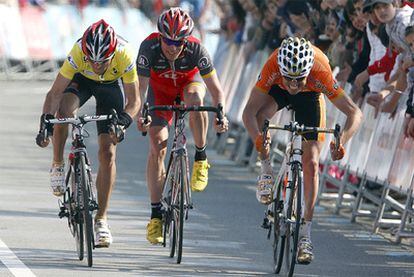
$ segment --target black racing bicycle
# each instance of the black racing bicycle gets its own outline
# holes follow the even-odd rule
[[[293,276],[295,266],[298,262],[297,259],[300,225],[303,221],[304,215],[303,177],[301,155],[302,157],[302,135],[308,133],[330,133],[334,134],[336,147],[338,148],[340,144],[340,126],[337,124],[334,129],[321,128],[315,127],[307,127],[296,122],[290,122],[290,124],[282,126],[269,125],[269,121],[266,119],[263,129],[263,141],[266,143],[267,134],[269,129],[275,129],[287,131],[291,133],[291,137],[286,149],[283,162],[273,185],[272,192],[272,201],[266,208],[262,227],[268,230],[267,238],[270,239],[273,231],[273,246],[274,268],[275,273],[279,274],[282,268],[283,260],[285,260],[285,266],[288,276]]]
[[[161,202],[164,210],[163,219],[163,246],[166,247],[168,239],[170,252],[169,256],[173,258],[175,254],[178,265],[182,260],[184,220],[188,220],[188,211],[193,208],[189,178],[189,163],[186,145],[185,126],[185,115],[189,112],[213,112],[217,114],[218,124],[223,124],[223,108],[220,103],[218,107],[206,106],[165,105],[155,106],[149,107],[149,103],[145,103],[143,111],[143,117],[148,118],[149,111],[172,111],[174,114],[174,134],[172,147],[166,173],[166,177],[164,183]]]
[[[67,217],[68,221],[68,226],[76,242],[76,248],[79,260],[83,260],[86,249],[88,267],[91,267],[93,263],[92,250],[96,247],[94,241],[93,218],[93,212],[98,209],[98,204],[96,198],[96,188],[93,182],[90,161],[88,157],[85,144],[84,139],[89,137],[89,134],[84,127],[86,123],[107,120],[112,122],[118,118],[114,109],[110,115],[96,115],[92,116],[84,115],[79,117],[69,118],[62,118],[45,120],[46,124],[72,124],[72,144],[71,151],[68,156],[68,163],[69,167],[65,179],[66,190],[63,196],[63,201],[59,199],[59,205],[60,209],[59,218]],[[112,132],[116,131],[119,135],[118,127],[111,123],[111,128]]]

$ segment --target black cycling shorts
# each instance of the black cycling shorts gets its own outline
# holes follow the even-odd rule
[[[273,85],[268,94],[273,97],[278,106],[278,110],[282,109],[288,106],[294,110],[295,118],[294,120],[301,124],[310,127],[326,127],[326,106],[325,102],[324,97],[321,93],[315,92],[301,92],[295,95],[291,95],[285,90],[281,88],[277,85]],[[312,140],[323,141],[325,136],[323,134],[309,133],[303,135],[304,140]]]
[[[94,96],[96,100],[96,115],[105,115],[109,114],[111,109],[115,109],[119,113],[124,110],[125,104],[125,98],[123,89],[122,80],[120,79],[116,81],[108,83],[102,83],[86,78],[81,73],[76,73],[68,87],[66,88],[64,93],[73,93],[80,99],[80,107],[92,96]],[[108,121],[97,121],[97,127],[98,135],[104,133],[109,133]]]

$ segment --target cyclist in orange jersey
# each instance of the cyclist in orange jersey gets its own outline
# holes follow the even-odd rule
[[[362,112],[337,84],[333,78],[328,59],[322,51],[303,38],[291,37],[284,40],[279,48],[272,53],[265,64],[252,91],[243,113],[243,121],[250,137],[254,141],[261,160],[261,173],[258,178],[256,195],[259,202],[267,205],[271,200],[271,190],[274,182],[274,178],[269,157],[269,146],[265,147],[261,130],[265,119],[271,119],[277,111],[289,105],[295,112],[295,121],[307,126],[324,127],[326,118],[325,111],[324,95],[341,111],[348,117],[341,135],[341,145],[337,151],[331,141],[331,155],[334,161],[342,158],[345,152],[342,144],[346,143],[358,129],[362,119]],[[298,263],[309,264],[313,258],[313,247],[310,236],[313,213],[316,200],[319,181],[318,174],[319,156],[324,138],[323,134],[303,134],[304,140],[302,144],[303,152],[302,156],[304,177],[305,207],[305,222],[301,225],[298,258]]]

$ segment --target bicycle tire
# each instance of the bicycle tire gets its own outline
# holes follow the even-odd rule
[[[183,243],[183,237],[184,215],[184,208],[185,196],[184,192],[187,184],[186,183],[187,179],[186,178],[186,172],[185,157],[180,155],[178,159],[179,163],[177,169],[177,176],[179,176],[179,183],[178,190],[179,188],[178,197],[178,208],[177,212],[178,214],[176,218],[177,220],[176,228],[177,230],[177,245],[176,249],[177,253],[177,264],[180,264],[182,259]]]
[[[282,228],[281,223],[280,213],[283,208],[283,202],[281,198],[281,194],[283,185],[283,180],[281,180],[277,187],[273,204],[273,219],[274,217],[273,226],[273,238],[274,236],[273,245],[274,271],[276,274],[280,273],[283,261],[284,253],[284,248],[286,236],[286,232],[283,232]]]
[[[167,175],[165,181],[164,187],[168,188],[168,193],[165,200],[167,204],[167,208],[164,215],[164,241],[163,245],[165,246],[166,244],[167,234],[169,239],[169,258],[173,258],[175,254],[176,240],[176,234],[174,222],[174,215],[173,217],[174,210],[173,205],[173,201],[175,193],[174,186],[175,162],[170,162],[167,171]]]
[[[299,165],[295,164],[297,165],[293,165],[293,176],[292,180],[293,188],[289,201],[291,210],[291,216],[294,215],[295,219],[293,228],[290,228],[288,235],[289,245],[289,249],[285,248],[290,252],[290,262],[288,276],[293,276],[295,266],[297,262],[298,243],[299,237],[299,232],[301,221],[301,215],[302,205],[301,201],[302,193],[302,188],[301,184],[302,180]]]
[[[80,171],[81,181],[83,182],[78,183],[82,185],[83,208],[82,212],[84,220],[84,233],[86,245],[87,259],[88,266],[92,267],[93,263],[93,259],[92,252],[94,245],[93,233],[92,214],[93,210],[91,206],[92,198],[91,183],[88,176],[86,168],[86,160],[84,155],[80,155],[78,162],[79,162],[78,167]]]
[[[82,198],[81,200],[80,198],[81,194],[79,188],[75,186],[74,197],[75,201],[74,208],[74,214],[75,234],[76,248],[79,260],[83,261],[84,257],[84,230],[83,221],[84,223],[81,205]],[[74,167],[73,169],[75,181],[75,184],[79,184],[81,182],[80,178],[81,178],[80,174],[77,173],[78,165],[79,164],[75,161]]]

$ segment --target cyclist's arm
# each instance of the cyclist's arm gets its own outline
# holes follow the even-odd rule
[[[138,84],[138,80],[131,83],[123,83],[124,91],[127,102],[125,109],[126,114],[127,113],[133,118],[136,116],[140,109],[141,103],[141,99],[139,93]]]
[[[264,123],[264,119],[270,119],[274,115],[277,110],[277,107],[272,97],[262,91],[258,88],[254,87],[251,93],[247,103],[244,109],[242,117],[244,125],[247,130],[252,141],[255,142],[257,137],[262,135],[261,130]],[[263,159],[267,157],[261,157]]]
[[[214,107],[215,106],[217,106],[219,102],[223,105],[223,109],[225,112],[225,100],[223,90],[215,70],[212,71],[212,72],[207,75],[207,77],[203,77],[204,82],[206,85],[212,97]]]
[[[43,106],[43,114],[50,114],[55,115],[59,107],[59,104],[62,97],[64,91],[71,81],[71,80],[65,77],[61,74],[59,73],[56,78],[51,88],[48,92],[45,99]]]
[[[142,104],[144,104],[147,100],[147,91],[149,86],[149,82],[150,78],[149,77],[141,76],[143,75],[138,75],[139,83],[139,88],[140,96],[142,100]]]
[[[346,94],[342,94],[342,95],[335,98],[330,101],[338,108],[338,109],[344,113],[347,117],[343,131],[341,135],[341,143],[344,144],[351,138],[358,129],[362,120],[362,112],[358,107]]]

